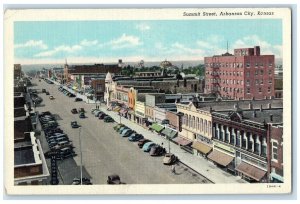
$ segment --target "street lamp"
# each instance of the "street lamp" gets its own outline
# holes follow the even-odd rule
[[[168,152],[171,153],[170,150],[170,136],[166,135],[168,136],[166,136],[168,140]],[[166,126],[170,123],[167,121],[165,121],[164,125],[165,129],[168,127]]]
[[[79,137],[80,151],[80,176],[81,186],[82,184],[82,180],[83,176],[82,169],[82,153],[81,138],[81,127],[79,127]]]

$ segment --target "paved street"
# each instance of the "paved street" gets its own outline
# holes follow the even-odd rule
[[[77,165],[80,165],[79,136],[79,129],[71,129],[70,122],[76,120],[82,126],[81,131],[82,148],[83,160],[83,164],[87,172],[91,176],[93,184],[106,184],[107,176],[113,173],[118,174],[123,182],[130,184],[151,184],[208,183],[209,181],[194,171],[181,164],[176,165],[177,175],[171,173],[171,167],[163,165],[162,161],[163,157],[153,157],[139,149],[136,143],[127,141],[127,138],[123,138],[113,130],[113,126],[117,123],[105,123],[92,115],[89,111],[96,105],[88,104],[81,102],[74,102],[74,98],[70,98],[58,91],[58,86],[53,84],[48,84],[44,81],[32,80],[37,86],[32,87],[40,90],[44,88],[54,96],[55,100],[50,100],[48,96],[43,93],[39,94],[43,99],[41,106],[37,107],[37,111],[41,112],[45,111],[49,111],[56,116],[61,127],[73,142],[77,155],[74,159]],[[80,176],[78,168],[74,168],[75,165],[69,165],[70,161],[66,160],[59,165],[60,173],[67,174],[72,174]],[[77,114],[71,114],[71,108],[81,108],[82,106],[85,109],[87,118],[81,120]]]

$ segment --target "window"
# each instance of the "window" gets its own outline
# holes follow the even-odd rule
[[[240,75],[243,76],[243,72],[240,72]]]
[[[192,127],[192,118],[189,114],[189,127]]]
[[[255,66],[256,67],[258,67],[258,63],[256,61]]]
[[[262,91],[262,88],[260,86],[259,88],[259,93],[263,92]]]
[[[248,61],[246,64],[247,69],[248,68],[250,67],[250,63]]]
[[[264,73],[264,71],[262,70],[260,70],[260,74],[263,75]]]
[[[250,72],[247,72],[246,75],[248,78],[250,76]]]
[[[269,84],[272,84],[272,78],[269,78]]]
[[[261,79],[260,82],[260,84],[263,84],[263,79]]]
[[[205,120],[204,125],[204,130],[206,134],[208,132],[207,127],[207,120]]]
[[[200,130],[202,133],[203,129],[203,119],[201,117],[200,122]]]
[[[269,73],[270,76],[272,74],[272,70],[269,70],[268,74]]]
[[[269,64],[269,67],[272,67],[273,65],[273,63],[271,61]]]
[[[255,73],[255,75],[258,75],[258,70],[256,70]]]
[[[250,84],[250,80],[247,80],[246,83],[247,86],[251,85]]]
[[[258,86],[259,81],[257,78],[255,81],[256,86],[257,84]]]
[[[199,125],[200,127],[199,121],[199,117],[197,117],[196,120],[196,130],[199,130]]]
[[[276,160],[277,162],[278,158],[278,143],[274,141],[272,143],[272,160]]]
[[[272,92],[271,91],[271,87],[268,87],[268,93]]]
[[[241,79],[240,84],[243,85],[243,80],[242,81]]]
[[[247,94],[250,94],[250,88],[247,88]]]

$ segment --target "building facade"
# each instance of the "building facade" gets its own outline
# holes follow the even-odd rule
[[[261,99],[273,97],[275,96],[274,85],[274,68],[275,59],[274,55],[260,55],[260,46],[256,46],[253,48],[242,48],[234,50],[234,55],[227,53],[210,57],[204,57],[205,65],[205,93],[214,93],[221,97],[233,99]]]

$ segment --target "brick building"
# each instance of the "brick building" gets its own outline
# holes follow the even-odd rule
[[[14,64],[14,79],[21,79],[22,75],[22,69],[20,64]]]
[[[217,55],[210,57],[205,57],[204,59],[206,71],[205,72],[205,93],[214,93],[221,97],[233,99],[261,99],[273,97],[275,96],[274,87],[274,63],[275,59],[274,55],[260,55],[260,46],[256,46],[253,48],[240,48],[234,50],[234,55],[228,53],[228,52],[222,55]]]

